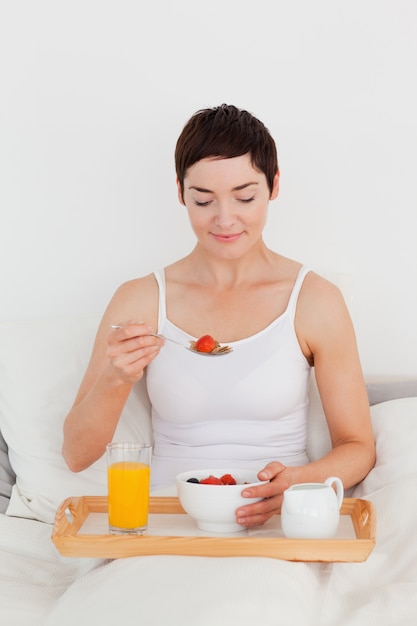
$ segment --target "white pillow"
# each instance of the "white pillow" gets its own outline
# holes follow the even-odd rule
[[[377,458],[375,466],[367,476],[353,491],[353,497],[364,497],[382,488],[387,484],[391,483],[417,472],[417,397],[409,397],[382,402],[371,407],[371,416],[375,437]]]
[[[307,427],[307,454],[310,461],[318,460],[331,451],[332,447],[330,435],[324,411],[320,397],[315,377],[314,367],[311,372],[309,395],[309,403]]]
[[[371,417],[375,437],[377,458],[375,466],[364,480],[355,487],[347,492],[345,496],[363,497],[380,489],[387,484],[417,472],[417,397],[406,397],[383,402],[370,407]],[[307,454],[311,461],[318,460],[331,450],[331,441],[313,370],[311,377],[308,425]]]
[[[96,316],[0,323],[0,429],[8,446],[11,465],[17,476],[7,511],[9,515],[32,518],[52,523],[54,519],[56,508],[65,497],[72,495],[103,495],[107,493],[106,464],[104,456],[86,470],[77,474],[70,471],[66,465],[61,453],[64,419],[71,406],[88,362],[99,320]],[[129,399],[113,440],[151,440],[149,401],[143,381],[136,385]]]

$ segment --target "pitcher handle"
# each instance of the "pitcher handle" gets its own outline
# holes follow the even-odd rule
[[[336,487],[336,493],[339,511],[340,509],[343,501],[344,495],[344,489],[342,481],[337,477],[330,477],[325,480],[324,484],[327,486],[331,486],[334,484]]]

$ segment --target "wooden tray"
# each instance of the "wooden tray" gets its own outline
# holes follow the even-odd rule
[[[348,562],[360,562],[366,560],[375,545],[376,521],[374,507],[370,501],[345,497],[341,510],[341,521],[351,521],[351,534],[350,538],[338,537],[331,539],[288,539],[283,536],[278,515],[268,522],[271,531],[261,530],[249,536],[242,533],[213,535],[199,531],[192,519],[186,516],[177,497],[150,497],[150,518],[147,535],[129,535],[95,534],[82,529],[93,513],[100,522],[101,528],[107,528],[107,497],[84,496],[67,498],[58,508],[52,534],[52,540],[61,554],[65,556],[80,557],[116,558],[155,554],[202,556],[261,556],[293,561]],[[171,515],[163,520],[170,523],[169,534],[153,534],[151,518],[157,519],[161,515]],[[191,525],[187,536],[178,532],[176,520]],[[349,515],[350,520],[342,518]]]

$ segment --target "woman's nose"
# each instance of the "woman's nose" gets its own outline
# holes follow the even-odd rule
[[[226,202],[218,203],[218,209],[217,213],[215,217],[215,221],[217,225],[223,228],[228,228],[236,222],[236,216],[233,208],[230,204]]]

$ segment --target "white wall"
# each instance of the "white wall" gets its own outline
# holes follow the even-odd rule
[[[272,204],[265,239],[274,249],[326,272],[345,273],[364,371],[373,374],[417,374],[417,257],[416,234],[417,126],[416,117],[417,3],[413,0],[259,0],[163,1],[146,3],[132,0],[15,1],[0,0],[0,286],[0,319],[101,312],[119,283],[163,265],[188,252],[194,239],[176,195],[173,156],[175,141],[183,125],[196,109],[228,102],[249,109],[266,123],[277,141],[282,176],[280,197]]]

